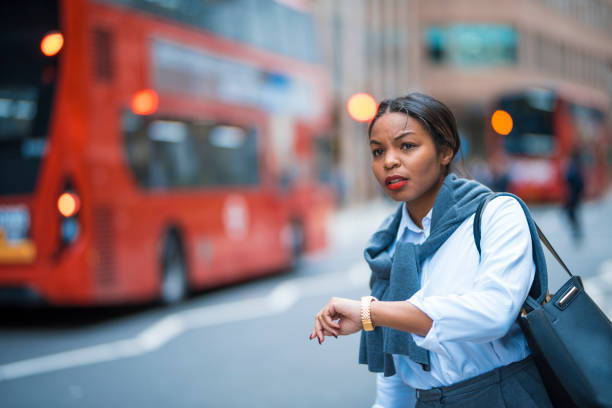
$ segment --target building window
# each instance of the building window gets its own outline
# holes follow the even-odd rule
[[[468,68],[472,67],[513,65],[517,63],[517,54],[518,34],[516,28],[505,25],[491,25],[479,24],[473,25],[459,24],[444,26],[429,26],[424,33],[424,37],[427,56],[430,62],[436,65],[449,65]]]

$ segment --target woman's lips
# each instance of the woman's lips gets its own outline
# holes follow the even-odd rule
[[[406,184],[408,180],[406,178],[399,176],[390,176],[385,179],[385,184],[389,189],[393,190],[397,190],[401,188]]]

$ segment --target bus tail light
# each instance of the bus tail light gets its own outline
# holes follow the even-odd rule
[[[80,222],[76,216],[80,209],[80,200],[77,194],[67,191],[60,195],[57,201],[57,208],[61,216],[60,227],[60,234],[63,242],[69,244],[74,242],[78,238],[80,230]]]
[[[66,218],[69,218],[73,216],[79,211],[80,207],[80,201],[79,197],[75,194],[70,192],[64,192],[58,199],[57,206],[60,214]]]
[[[40,45],[42,53],[46,56],[50,57],[58,54],[63,47],[64,43],[64,38],[62,34],[58,32],[53,32],[46,35],[42,40]]]

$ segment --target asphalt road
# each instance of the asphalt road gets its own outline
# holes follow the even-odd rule
[[[0,407],[300,407],[370,407],[375,397],[375,376],[357,364],[358,336],[329,339],[322,345],[308,339],[315,313],[333,296],[357,298],[367,292],[368,272],[360,254],[368,236],[392,207],[383,202],[342,211],[331,222],[332,245],[326,253],[307,258],[294,272],[198,294],[180,305],[167,308],[148,306],[132,308],[49,310],[2,309],[0,321]],[[549,206],[533,208],[534,217],[571,269],[585,279],[587,290],[610,316],[612,309],[612,196],[608,195],[604,200],[587,204],[581,212],[586,235],[580,244],[573,241],[561,209]],[[555,290],[565,277],[549,257],[551,287]]]

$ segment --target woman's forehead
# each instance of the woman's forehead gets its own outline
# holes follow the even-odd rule
[[[424,130],[418,120],[404,113],[398,112],[389,112],[380,116],[373,125],[371,134],[372,138],[376,135],[383,136],[387,134],[393,136],[403,131],[411,131],[415,133],[420,133]]]

